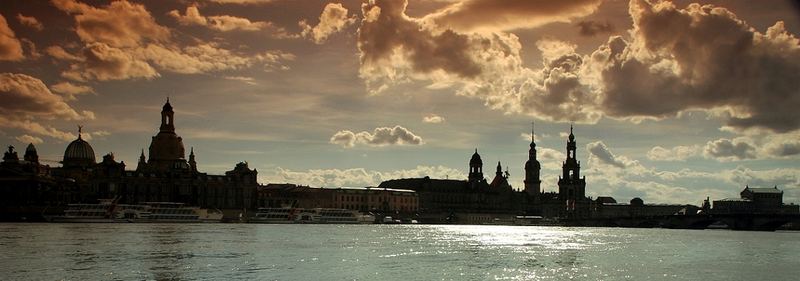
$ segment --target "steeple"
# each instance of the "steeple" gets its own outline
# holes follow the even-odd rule
[[[26,149],[24,156],[24,160],[30,162],[34,163],[38,163],[38,154],[35,146],[31,143],[30,142]]]
[[[501,163],[499,160],[496,168],[496,175],[497,177],[501,177],[503,176]]]
[[[188,163],[190,166],[191,170],[196,172],[197,170],[195,158],[195,155],[193,151],[193,147],[190,148],[190,153]]]
[[[559,178],[558,187],[559,185],[559,192],[558,199],[565,202],[566,210],[570,213],[568,216],[586,217],[585,208],[581,207],[576,207],[576,202],[582,202],[587,200],[585,196],[585,188],[586,184],[585,177],[580,177],[580,164],[577,160],[576,153],[577,144],[576,143],[572,124],[570,127],[570,134],[566,145],[567,151],[567,157],[562,166],[562,174]]]
[[[541,183],[540,176],[541,167],[540,163],[537,159],[537,154],[535,140],[534,135],[535,131],[534,122],[531,122],[531,140],[529,152],[529,158],[525,165],[525,170],[524,189],[526,193],[530,196],[534,197],[538,197],[541,191],[540,188]]]

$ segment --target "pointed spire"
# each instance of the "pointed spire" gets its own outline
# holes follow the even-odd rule
[[[190,147],[190,156],[194,156],[193,149],[193,147]]]
[[[531,134],[531,140],[532,144],[534,142],[535,126],[534,122],[532,120],[531,125],[532,125]]]
[[[78,125],[78,139],[82,139],[82,135],[81,137],[82,131],[82,127],[83,127],[82,125]]]

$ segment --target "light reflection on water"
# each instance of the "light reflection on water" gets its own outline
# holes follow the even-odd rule
[[[434,225],[363,225],[353,226],[331,225],[161,224],[0,224],[0,280],[186,280],[209,279],[244,280],[564,280],[572,279],[587,280],[791,280],[800,274],[800,233],[780,233],[636,229]]]

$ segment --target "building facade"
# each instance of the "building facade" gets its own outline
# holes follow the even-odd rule
[[[258,196],[258,206],[263,207],[279,208],[284,207],[313,208],[335,208],[355,210],[365,213],[369,212],[387,214],[403,214],[410,217],[415,216],[419,209],[419,204],[417,193],[411,190],[371,187],[348,187],[326,188],[316,188],[291,184],[268,184],[259,189]]]
[[[29,145],[24,160],[19,160],[13,148],[9,148],[0,167],[0,179],[3,183],[0,193],[5,200],[17,202],[29,202],[19,205],[32,206],[63,206],[69,203],[96,203],[98,199],[115,198],[121,203],[166,202],[180,202],[195,206],[228,210],[250,209],[256,207],[257,183],[257,170],[248,168],[248,162],[241,162],[222,175],[212,175],[198,171],[193,148],[187,161],[182,138],[176,133],[174,111],[168,100],[162,108],[160,129],[152,139],[149,149],[149,159],[142,152],[135,170],[127,170],[125,162],[116,162],[113,152],[103,156],[101,161],[97,164],[93,148],[82,136],[80,126],[77,138],[66,146],[60,167],[40,166],[34,145]]]

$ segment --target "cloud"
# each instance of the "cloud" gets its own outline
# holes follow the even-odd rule
[[[667,149],[660,146],[656,146],[649,150],[647,154],[647,158],[654,161],[684,161],[691,157],[695,157],[700,155],[701,150],[700,146],[695,145],[691,146],[676,146],[672,148]]]
[[[709,158],[725,161],[735,160],[752,159],[757,158],[757,149],[752,144],[742,140],[721,138],[717,140],[707,142],[707,143],[704,149],[704,155]]]
[[[83,42],[100,42],[112,47],[135,47],[146,41],[164,42],[169,39],[170,33],[168,28],[158,25],[155,20],[146,9],[144,5],[130,3],[124,0],[112,2],[102,8],[97,8],[72,0],[52,0],[53,4],[59,9],[69,14],[75,14],[76,32]]]
[[[568,22],[574,19],[593,13],[603,1],[599,0],[553,1],[542,0],[538,1],[522,0],[497,1],[493,0],[467,0],[451,4],[436,12],[425,17],[425,20],[430,20],[440,27],[451,28],[462,32],[483,31],[504,31],[516,29],[537,27],[548,23],[559,22]]]
[[[379,127],[374,129],[372,133],[365,131],[355,133],[349,130],[342,130],[337,132],[330,138],[329,142],[333,144],[337,144],[347,148],[353,147],[358,144],[374,146],[399,145],[420,145],[424,144],[422,138],[416,135],[404,127],[398,125],[394,127]]]
[[[82,49],[83,61],[70,66],[70,68],[62,73],[64,77],[78,81],[97,80],[120,80],[136,78],[143,78],[148,79],[161,76],[153,67],[141,58],[136,56],[127,50],[116,48],[103,43],[89,43]]]
[[[69,82],[61,82],[50,86],[50,89],[54,92],[61,94],[65,97],[66,100],[75,100],[77,95],[92,93],[94,93],[94,89],[92,87],[85,85],[76,85]]]
[[[573,55],[575,47],[568,44],[539,44],[540,49],[548,54],[547,68],[538,72],[523,66],[520,53],[522,46],[517,35],[501,32],[510,28],[538,26],[545,23],[562,21],[572,17],[573,9],[581,4],[594,5],[598,1],[576,1],[566,2],[513,1],[509,7],[516,7],[509,17],[499,17],[496,25],[478,18],[496,19],[486,14],[508,11],[503,5],[485,1],[472,1],[452,4],[443,10],[420,18],[413,18],[405,14],[407,1],[375,1],[361,5],[363,17],[358,33],[358,45],[361,63],[360,74],[371,94],[379,94],[396,85],[413,81],[431,81],[433,85],[444,85],[448,87],[458,87],[456,93],[463,96],[481,98],[489,108],[507,112],[531,115],[544,120],[594,122],[600,117],[591,106],[594,100],[589,91],[578,88],[581,84],[577,82],[581,56]],[[474,17],[477,25],[463,26],[454,19],[467,14],[481,14]],[[529,3],[540,3],[544,10],[537,10]],[[471,32],[472,29],[490,30],[495,32]],[[438,19],[446,20],[449,24],[437,24]],[[480,12],[476,7],[486,7],[484,12]],[[592,9],[577,9],[590,13]],[[565,14],[551,15],[560,11]]]
[[[786,157],[800,155],[800,137],[796,134],[789,134],[785,136],[777,136],[772,139],[765,144],[763,149],[764,153],[770,156],[775,157]]]
[[[14,138],[18,141],[24,144],[39,144],[43,143],[43,140],[41,138],[32,136],[25,134]]]
[[[69,0],[52,0],[59,9],[75,16],[77,33],[85,44],[80,53],[73,55],[59,47],[51,47],[47,49],[48,54],[58,59],[74,61],[68,68],[61,73],[63,77],[77,81],[102,80],[150,79],[162,76],[158,70],[184,74],[194,74],[227,70],[236,70],[261,64],[265,71],[289,69],[283,62],[294,59],[292,54],[279,51],[266,51],[250,54],[243,54],[222,48],[216,43],[199,42],[194,45],[184,46],[172,41],[168,27],[158,25],[143,5],[129,3],[125,1],[116,1],[101,7],[95,7]],[[228,21],[232,18],[201,17],[195,7],[188,7],[187,15],[180,18],[186,21],[192,19],[204,21],[222,30],[228,30],[240,28],[248,29],[252,27],[241,25],[242,21]],[[95,20],[103,23],[93,24]]]
[[[518,97],[519,111],[542,117],[547,120],[558,121],[584,122],[595,123],[603,114],[593,105],[597,102],[596,97],[585,85],[581,77],[585,58],[575,52],[576,46],[565,42],[554,40],[540,40],[536,44],[543,57],[543,67],[529,76],[520,87]]]
[[[595,123],[603,116],[636,122],[669,118],[688,110],[706,110],[725,120],[725,126],[738,129],[765,128],[777,133],[800,129],[800,87],[800,39],[786,31],[783,22],[777,22],[762,33],[747,24],[727,9],[710,5],[691,4],[681,10],[668,0],[654,4],[644,0],[630,0],[629,12],[634,22],[626,37],[614,36],[590,54],[578,54],[573,44],[541,39],[537,46],[542,53],[543,65],[541,69],[530,69],[521,64],[521,43],[515,35],[502,31],[548,22],[570,20],[572,11],[591,11],[595,8],[571,9],[573,2],[591,7],[595,2],[553,1],[553,7],[564,7],[563,15],[552,17],[533,12],[525,24],[506,24],[507,18],[486,16],[494,12],[487,1],[469,1],[451,4],[439,11],[417,18],[405,15],[407,1],[376,1],[363,4],[358,43],[361,65],[360,74],[371,94],[379,94],[397,85],[414,81],[429,81],[433,85],[449,85],[460,95],[482,99],[488,107],[505,113],[530,115],[544,120]],[[475,23],[443,20],[462,11],[478,11],[468,7],[487,7],[481,18],[491,19],[494,23],[475,18]],[[528,12],[523,7],[513,14]]]
[[[45,49],[45,53],[46,53],[54,58],[61,60],[72,61],[84,61],[85,59],[79,56],[74,55],[68,52],[61,47],[59,46],[50,46],[46,48]]]
[[[608,21],[602,22],[588,20],[584,21],[581,21],[576,24],[577,27],[579,27],[579,34],[583,36],[591,37],[603,33],[613,33],[615,30],[614,26]]]
[[[78,111],[69,105],[62,96],[53,94],[40,79],[23,74],[9,73],[0,73],[0,97],[3,101],[0,105],[0,128],[11,128],[21,130],[34,137],[45,136],[63,140],[69,140],[74,139],[74,135],[40,123],[40,121],[57,119],[68,120],[91,120],[95,118],[94,113],[90,111]]]
[[[620,168],[625,168],[627,165],[626,161],[621,158],[614,155],[602,141],[596,141],[591,143],[587,144],[587,149],[591,154],[593,156],[602,163]]]
[[[0,73],[0,96],[4,102],[0,104],[0,115],[10,119],[31,118],[40,118],[47,119],[62,118],[68,120],[75,120],[92,119],[93,114],[86,112],[79,113],[65,102],[61,96],[53,94],[45,85],[41,80],[24,74],[6,73]]]
[[[679,9],[671,2],[650,3],[644,0],[631,0],[629,10],[634,22],[630,40],[614,37],[592,54],[588,67],[598,71],[595,75],[603,111],[608,116],[626,118],[664,118],[674,116],[681,111],[693,109],[720,110],[727,112],[726,125],[741,129],[756,127],[770,129],[777,132],[785,132],[800,128],[800,111],[795,110],[800,103],[800,40],[785,30],[783,22],[777,22],[764,33],[758,32],[727,9],[710,5],[689,4],[685,9]]]
[[[382,182],[390,179],[411,178],[421,178],[427,176],[431,178],[435,178],[466,179],[466,175],[460,170],[442,166],[418,166],[412,169],[389,171],[380,171],[370,170],[363,168],[341,169],[314,169],[303,171],[295,171],[279,167],[273,173],[267,172],[262,176],[264,181],[272,183],[290,183],[320,187],[358,187],[377,186]]]
[[[317,44],[321,44],[325,42],[329,36],[341,31],[348,26],[352,24],[356,21],[356,16],[348,17],[348,10],[339,3],[328,3],[325,7],[319,18],[319,23],[313,27],[304,20],[300,21],[299,24],[302,28],[301,35],[310,39]]]
[[[227,80],[229,80],[240,81],[249,85],[257,85],[254,78],[253,77],[237,76],[224,76],[223,78]]]
[[[5,18],[0,14],[0,60],[6,60],[15,61],[22,60],[24,57],[21,43],[16,37],[14,32],[10,28]]]
[[[279,51],[267,51],[263,53],[251,55],[240,55],[225,49],[219,48],[216,44],[210,43],[205,43],[197,45],[184,47],[182,50],[176,47],[167,47],[155,44],[151,44],[143,48],[136,50],[137,57],[151,62],[160,68],[171,72],[187,74],[226,70],[231,70],[240,69],[251,66],[258,62],[262,63],[266,68],[275,68],[279,69],[285,67],[281,64],[285,61],[294,59],[293,55]]]
[[[422,121],[425,123],[430,123],[437,124],[445,122],[445,118],[436,114],[429,114],[425,116],[424,116]]]
[[[287,37],[291,37],[283,28],[275,27],[272,22],[259,21],[253,22],[248,19],[244,18],[227,15],[209,16],[202,16],[197,6],[187,6],[184,16],[177,10],[172,10],[167,14],[177,20],[180,25],[193,25],[204,26],[210,29],[223,32],[234,31],[258,31],[268,29],[272,29],[273,35],[280,38]]]
[[[21,14],[18,13],[17,16],[18,21],[23,25],[30,27],[38,31],[43,31],[44,27],[41,22],[38,21],[35,17],[29,16],[25,16]]]
[[[208,0],[208,1],[220,4],[231,4],[250,5],[254,5],[265,4],[270,3],[276,1],[274,0]]]

